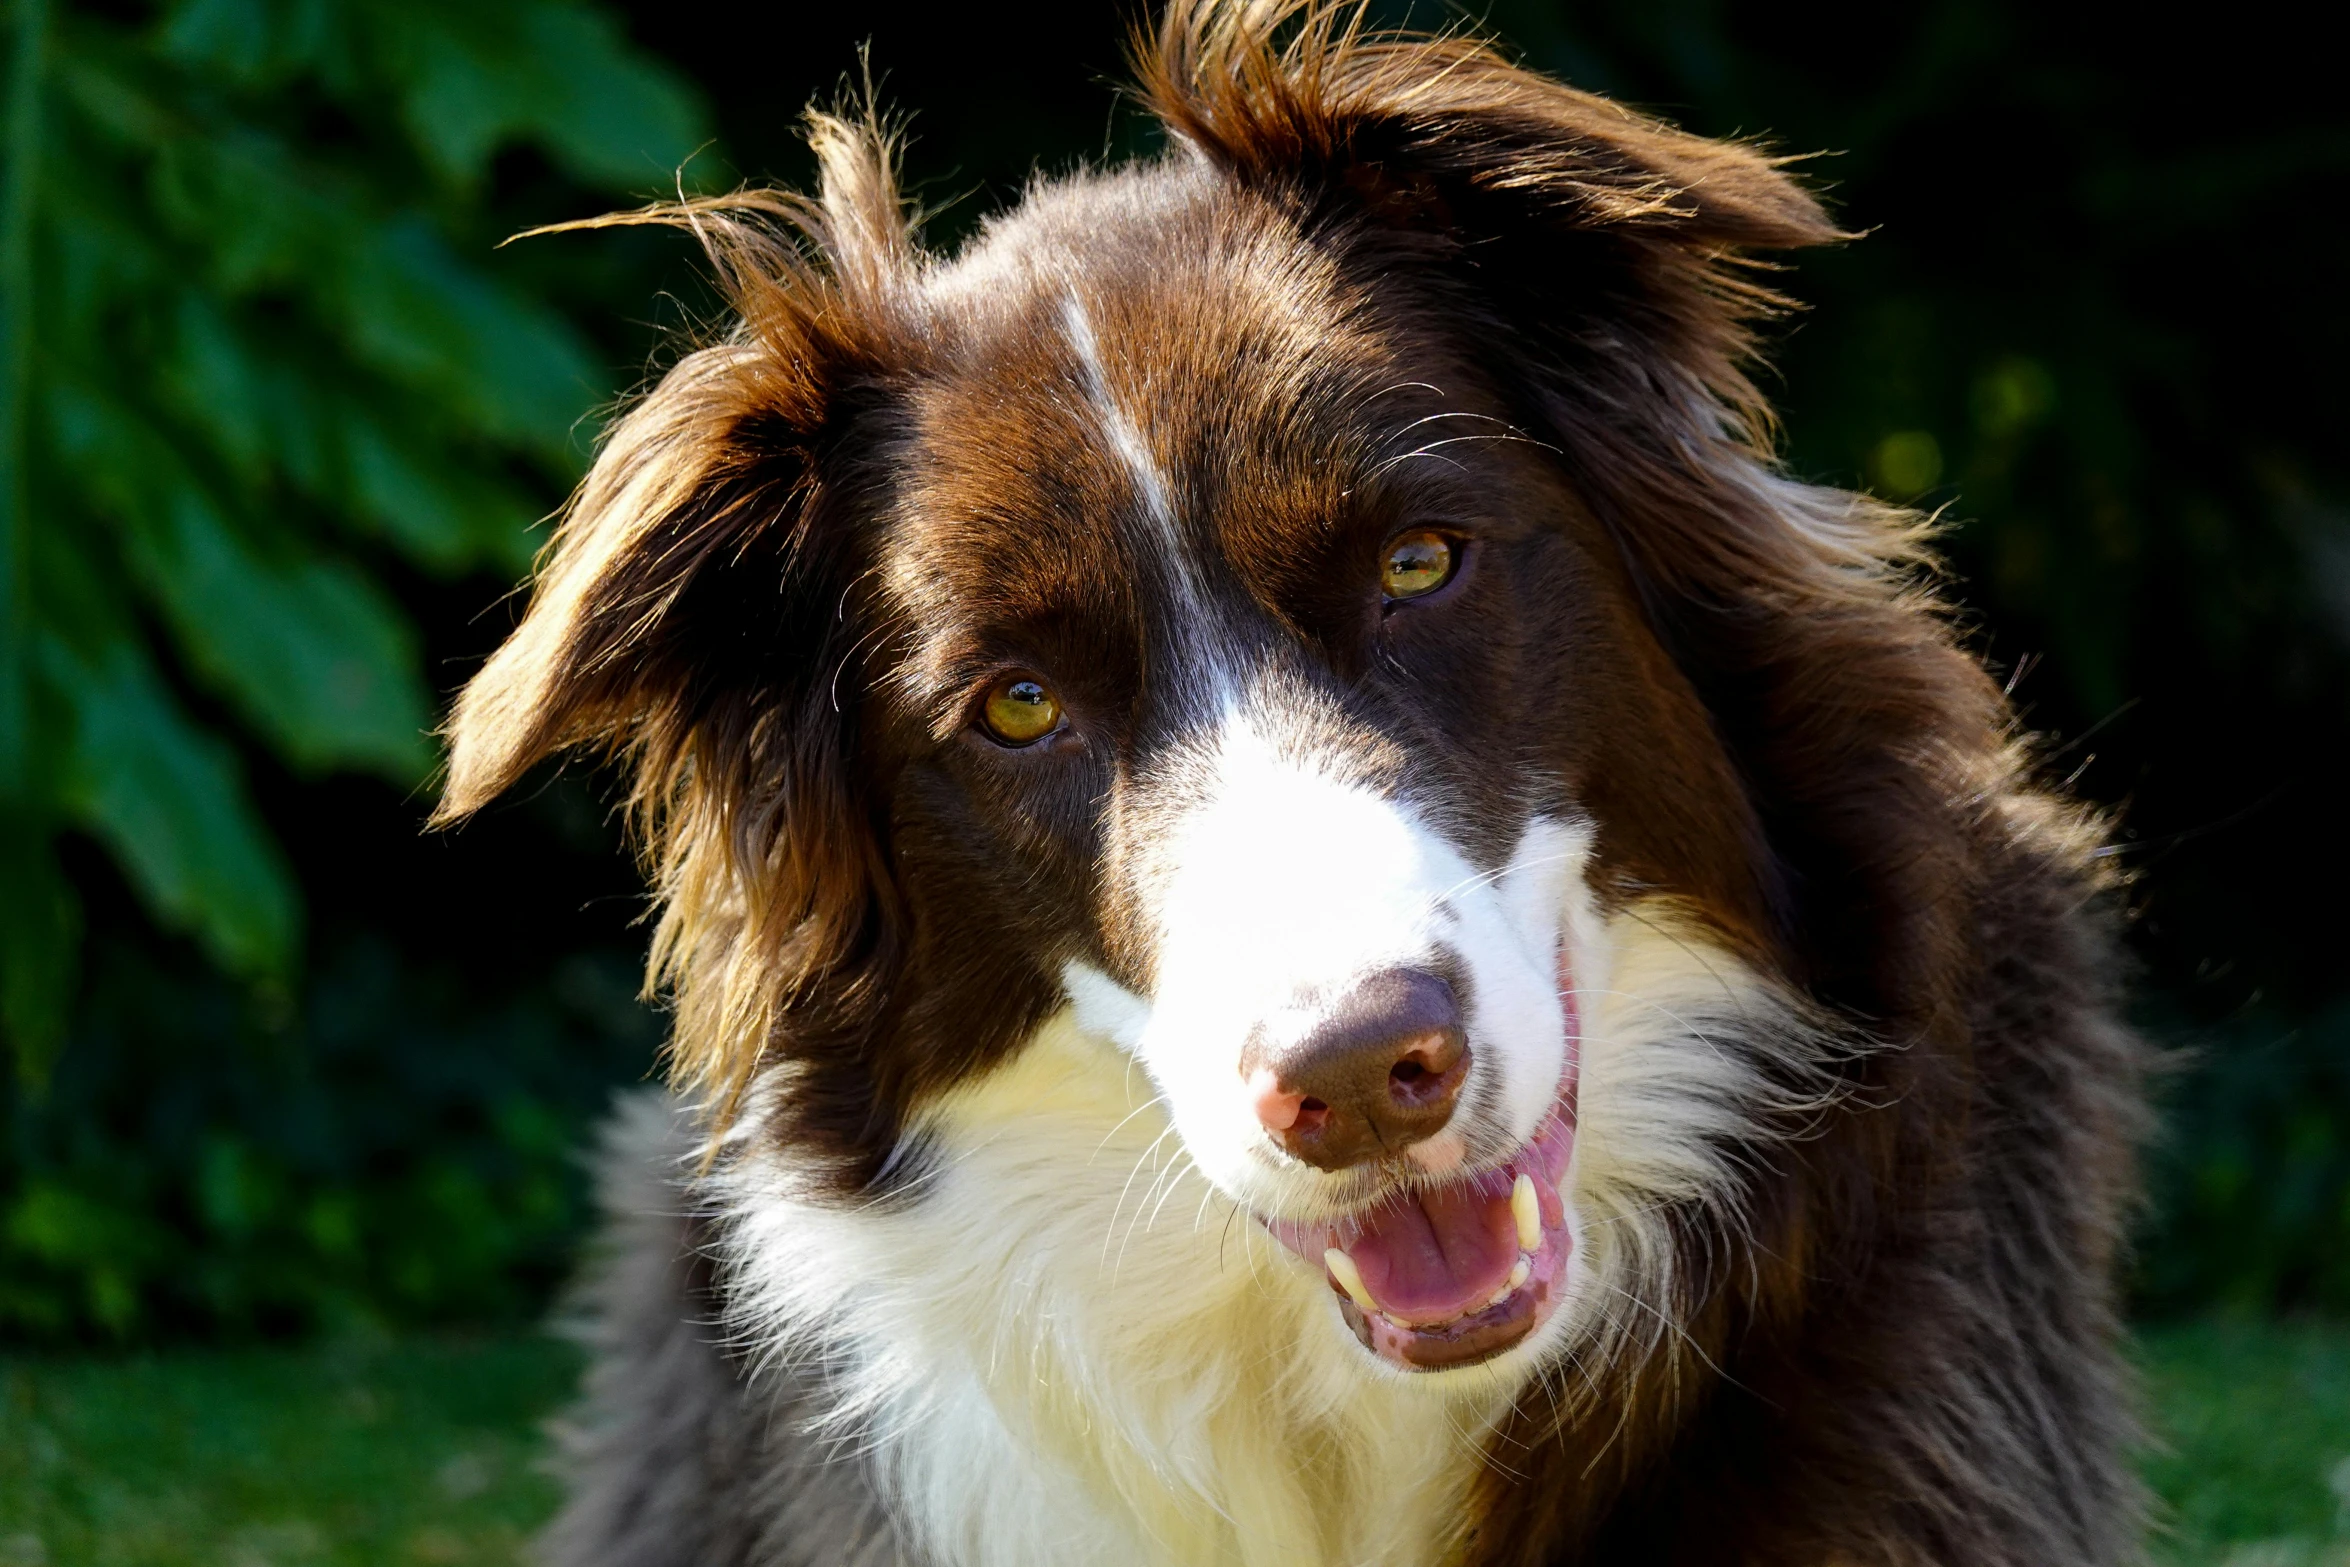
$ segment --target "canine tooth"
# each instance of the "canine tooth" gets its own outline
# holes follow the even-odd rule
[[[1326,1249],[1324,1260],[1328,1271],[1352,1300],[1367,1314],[1376,1314],[1378,1308],[1364,1285],[1356,1264],[1346,1252],[1336,1247]]]
[[[1530,1257],[1520,1256],[1508,1277],[1507,1291],[1514,1291],[1524,1286],[1530,1276],[1532,1264]]]
[[[1511,1205],[1520,1251],[1531,1252],[1538,1249],[1542,1239],[1540,1207],[1533,1176],[1521,1172],[1516,1178],[1511,1195]]]

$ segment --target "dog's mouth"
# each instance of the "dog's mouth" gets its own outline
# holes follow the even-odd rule
[[[1496,1357],[1528,1339],[1547,1321],[1564,1296],[1573,1240],[1562,1190],[1575,1142],[1579,1050],[1571,1009],[1559,1095],[1532,1136],[1503,1164],[1458,1180],[1400,1192],[1332,1224],[1262,1219],[1277,1240],[1322,1271],[1349,1326],[1370,1353],[1403,1370],[1455,1369]]]

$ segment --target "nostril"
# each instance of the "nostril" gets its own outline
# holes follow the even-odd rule
[[[1277,1134],[1288,1131],[1297,1126],[1307,1104],[1320,1104],[1283,1087],[1275,1073],[1268,1068],[1259,1068],[1249,1079],[1248,1088],[1258,1118],[1267,1129]]]
[[[1433,1107],[1448,1099],[1456,1088],[1460,1074],[1451,1069],[1458,1064],[1458,1054],[1452,1063],[1431,1062],[1415,1052],[1395,1062],[1388,1071],[1388,1090],[1390,1099],[1399,1109],[1418,1110]]]
[[[1435,1097],[1438,1090],[1436,1076],[1421,1062],[1408,1058],[1390,1067],[1388,1089],[1390,1101],[1400,1109],[1415,1109]]]

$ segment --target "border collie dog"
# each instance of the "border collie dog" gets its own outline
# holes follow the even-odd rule
[[[1753,329],[1783,304],[1752,256],[1845,238],[1777,161],[1571,91],[1463,38],[1378,33],[1334,0],[1181,0],[1138,51],[1162,155],[1039,184],[952,257],[920,249],[872,118],[815,116],[820,192],[747,191],[623,216],[698,234],[733,313],[613,427],[544,561],[527,615],[458,701],[445,818],[470,813],[556,750],[585,743],[621,757],[660,912],[651,968],[673,1004],[672,1097],[624,1112],[606,1161],[607,1253],[586,1293],[596,1363],[566,1432],[572,1494],[542,1548],[561,1567],[1539,1564],[2018,1567],[2134,1561],[2140,1514],[2110,1281],[2140,1118],[2140,1047],[2118,1022],[2097,825],[2034,783],[2006,701],[1933,599],[1918,517],[1783,473],[1750,371]]]

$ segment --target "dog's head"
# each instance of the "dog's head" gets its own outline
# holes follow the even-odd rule
[[[821,196],[741,195],[638,215],[693,227],[712,251],[740,324],[682,361],[614,430],[552,548],[527,618],[460,700],[446,815],[469,812],[561,745],[600,741],[628,755],[665,910],[657,950],[677,996],[676,1070],[723,1120],[755,1083],[761,1130],[842,1191],[885,1189],[918,1170],[924,1106],[1009,1059],[1059,1011],[1141,1063],[1198,1169],[1326,1277],[1360,1341],[1393,1367],[1458,1366],[1526,1344],[1570,1291],[1585,1029],[1624,984],[1604,930],[1627,910],[1716,966],[1891,1016],[1904,936],[1890,898],[1864,961],[1813,942],[1803,873],[1928,874],[1848,792],[1910,788],[1883,759],[1925,746],[1979,680],[1890,585],[1902,520],[1777,478],[1743,363],[1748,322],[1773,305],[1740,255],[1835,237],[1813,200],[1755,149],[1698,139],[1514,68],[1468,42],[1364,38],[1342,9],[1179,5],[1145,65],[1146,94],[1172,141],[1157,161],[1042,186],[950,260],[914,246],[877,132],[820,118]],[[1682,1086],[1701,1136],[1746,1113],[1704,1072]]]

